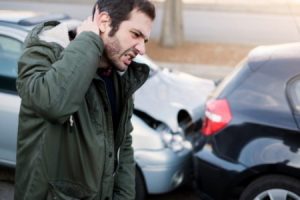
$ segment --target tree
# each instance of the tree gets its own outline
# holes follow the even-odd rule
[[[183,5],[182,0],[165,0],[164,5],[164,13],[162,30],[160,40],[160,44],[165,47],[174,47],[178,46],[182,44],[184,39],[183,26],[182,13],[182,9]]]

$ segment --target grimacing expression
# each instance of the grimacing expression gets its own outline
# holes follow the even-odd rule
[[[122,22],[121,23],[117,32],[113,36],[109,36],[109,34],[111,27],[107,24],[105,31],[101,33],[101,37],[104,43],[105,47],[105,55],[108,62],[112,64],[117,70],[122,72],[126,71],[135,56],[139,54],[141,55],[145,54],[146,49],[145,48],[145,44],[149,39],[152,26],[153,22],[150,17],[145,14],[137,9],[133,9],[130,13],[129,19]]]

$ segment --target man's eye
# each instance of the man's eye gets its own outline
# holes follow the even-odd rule
[[[136,38],[140,36],[138,33],[134,32],[132,32],[133,36]]]

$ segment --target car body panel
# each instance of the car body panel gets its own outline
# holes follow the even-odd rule
[[[178,122],[178,113],[182,110],[187,111],[191,117],[193,122],[195,122],[201,118],[204,103],[207,97],[215,87],[213,80],[199,78],[182,72],[170,70],[165,68],[161,69],[155,65],[150,65],[152,71],[150,77],[144,85],[136,92],[135,99],[135,108],[143,111],[150,115],[156,119],[164,122],[175,132],[181,131]],[[144,56],[138,56],[135,61],[152,64],[150,59]],[[153,91],[150,93],[147,91]]]
[[[160,135],[154,129],[150,127],[141,119],[134,115],[133,115],[131,120],[133,125],[134,129],[132,133],[133,139],[134,137],[133,142],[132,146],[133,146],[135,150],[145,149],[146,150],[160,150],[165,148],[166,146],[163,142]]]
[[[170,191],[176,188],[182,183],[189,181],[191,170],[192,152],[188,148],[184,150],[179,153],[175,153],[167,148],[159,150],[148,151],[142,150],[135,150],[135,158],[139,165],[139,166],[143,173],[148,192],[152,194],[159,194],[163,192]]]
[[[1,98],[0,105],[0,125],[1,129],[0,140],[0,164],[4,165],[13,166],[15,165],[16,149],[17,136],[18,126],[18,115],[20,107],[20,98],[15,95],[6,93],[2,93],[0,90],[0,100]]]
[[[224,199],[229,189],[231,189],[233,178],[239,173],[243,173],[246,169],[246,167],[239,163],[235,162],[219,157],[213,150],[210,144],[206,144],[202,149],[194,154],[194,161],[195,173],[195,177],[197,186],[200,191],[205,193],[209,195],[210,197],[218,199]]]

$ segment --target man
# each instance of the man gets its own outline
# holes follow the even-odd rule
[[[154,5],[147,0],[98,0],[95,6],[93,17],[86,20],[77,29],[77,36],[73,38],[64,25],[57,22],[48,22],[35,27],[26,39],[24,52],[19,61],[19,69],[17,83],[17,89],[22,100],[19,118],[19,127],[17,153],[15,199],[38,200],[48,199],[123,200],[130,200],[135,198],[135,167],[133,155],[131,131],[132,127],[130,120],[133,109],[132,95],[147,79],[149,71],[147,66],[131,61],[136,55],[145,53],[145,43],[149,39],[152,23],[155,17]],[[67,37],[71,37],[71,43]]]

